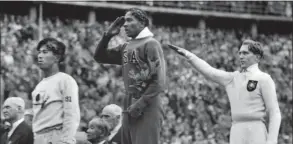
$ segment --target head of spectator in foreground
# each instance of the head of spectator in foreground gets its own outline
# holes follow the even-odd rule
[[[6,99],[3,105],[2,111],[4,118],[4,120],[10,122],[8,123],[12,124],[17,121],[23,118],[24,118],[25,107],[25,103],[23,99],[19,97],[10,97]]]
[[[146,12],[140,9],[136,8],[132,8],[128,10],[127,9],[125,16],[124,15],[125,22],[124,24],[125,32],[128,37],[135,38],[144,28],[149,26],[149,20],[147,15]]]
[[[45,38],[38,43],[37,48],[38,53],[37,58],[39,67],[44,71],[50,70],[53,68],[58,68],[59,71],[60,61],[61,63],[64,59],[65,51],[66,47],[65,44],[53,38]]]
[[[261,44],[261,43],[251,40],[245,40],[242,44],[240,48],[238,53],[239,55],[241,68],[246,68],[252,65],[260,62],[260,61],[263,57],[263,50]]]
[[[102,111],[101,116],[100,115],[101,119],[102,119],[108,122],[110,126],[110,130],[112,131],[120,122],[121,124],[122,116],[122,108],[119,106],[115,104],[111,104],[106,106],[105,106]]]
[[[108,136],[109,136],[110,132],[110,128],[109,124],[105,121],[99,118],[93,118],[89,123],[87,133],[87,140],[94,144],[102,141]]]

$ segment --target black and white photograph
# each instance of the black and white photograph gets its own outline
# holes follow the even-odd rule
[[[179,0],[175,1],[159,0],[76,0],[46,0],[34,1],[0,1],[0,56],[0,144],[291,144],[293,140],[292,116],[293,110],[292,82],[293,78],[292,44],[293,20],[292,11],[293,1],[245,1]]]

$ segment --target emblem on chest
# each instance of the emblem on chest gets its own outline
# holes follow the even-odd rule
[[[49,97],[46,92],[47,91],[40,91],[36,93],[35,97],[33,97],[33,104],[36,105],[41,105],[41,108],[43,108],[48,100],[49,98]]]
[[[258,81],[253,80],[249,80],[247,84],[247,90],[250,92],[255,90],[257,86]]]

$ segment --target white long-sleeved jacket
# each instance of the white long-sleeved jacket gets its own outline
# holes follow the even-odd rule
[[[36,133],[47,128],[54,127],[52,126],[62,125],[62,138],[66,139],[67,138],[73,138],[77,131],[80,121],[80,113],[78,91],[78,86],[75,80],[69,75],[65,73],[59,72],[49,77],[45,78],[37,85],[32,93],[33,109],[33,132]]]

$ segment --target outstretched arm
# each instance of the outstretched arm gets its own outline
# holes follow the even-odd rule
[[[214,68],[211,66],[206,62],[198,57],[194,54],[190,52],[189,51],[174,45],[169,44],[168,47],[174,50],[179,54],[183,56],[191,63],[193,67],[207,78],[215,82],[224,86],[228,84],[232,81],[233,77],[233,73],[228,72]]]

